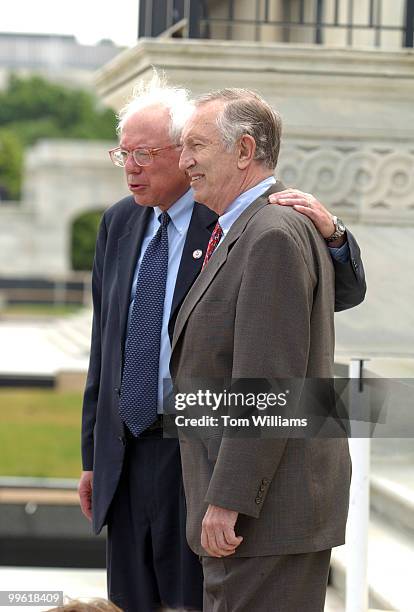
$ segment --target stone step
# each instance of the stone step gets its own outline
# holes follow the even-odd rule
[[[90,335],[91,331],[92,323],[92,311],[86,310],[88,311],[75,315],[69,319],[71,323],[74,328],[82,332]]]
[[[91,314],[88,310],[87,312],[68,318],[58,320],[51,326],[47,332],[47,339],[61,350],[70,355],[85,355],[89,354],[90,347],[91,327]]]
[[[388,523],[374,514],[371,518],[369,529],[368,566],[369,605],[374,608],[403,612],[412,612],[414,607],[413,603],[412,580],[412,569],[414,565],[414,542]],[[344,601],[345,599],[345,589],[346,569],[348,562],[348,554],[347,545],[333,549],[331,565],[331,585]]]
[[[342,600],[336,591],[332,586],[328,586],[325,603],[324,612],[345,612],[344,604]]]
[[[38,590],[42,588],[46,590],[63,590],[65,596],[73,598],[106,598],[106,571],[101,569],[47,568],[36,568],[0,567],[0,580],[3,580],[9,590],[20,589],[23,583],[26,589]],[[344,607],[332,588],[328,587],[325,609],[325,612],[344,612]],[[30,607],[31,612],[41,612],[45,607]]]
[[[414,470],[411,466],[405,465],[400,467],[398,475],[398,480],[389,473],[373,473],[371,476],[370,499],[371,511],[373,515],[378,517],[412,539],[414,546],[414,488],[410,486],[410,482],[414,477]]]
[[[57,348],[65,354],[69,356],[74,356],[83,355],[86,351],[85,345],[82,340],[76,339],[72,334],[65,332],[58,328],[54,329],[51,329],[46,332],[46,339]]]

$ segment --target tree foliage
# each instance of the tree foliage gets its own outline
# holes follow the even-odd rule
[[[21,175],[23,152],[21,143],[18,137],[11,130],[2,128],[0,131],[0,200],[15,200],[19,199],[20,193]]]
[[[0,190],[10,199],[19,197],[22,168],[22,151],[25,147],[33,144],[40,138],[70,138],[94,140],[114,140],[116,120],[113,110],[100,108],[96,99],[91,93],[80,89],[73,89],[50,82],[40,76],[32,76],[26,79],[11,75],[7,88],[0,93]]]
[[[27,79],[11,75],[6,91],[0,93],[0,126],[7,126],[16,131],[25,145],[31,144],[39,138],[57,137],[62,138],[113,139],[115,135],[115,114],[109,109],[99,108],[97,101],[91,93],[80,89],[73,89],[50,82],[39,76],[33,76]]]
[[[92,269],[96,236],[100,220],[104,211],[91,211],[84,213],[77,218],[72,225],[71,248],[71,264],[73,270],[77,270],[84,271]]]

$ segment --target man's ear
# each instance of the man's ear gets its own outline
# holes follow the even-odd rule
[[[239,147],[238,168],[242,170],[247,168],[251,163],[253,161],[256,149],[256,144],[254,138],[250,135],[247,134],[242,136],[239,143]]]

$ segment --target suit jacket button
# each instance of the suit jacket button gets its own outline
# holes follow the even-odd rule
[[[262,498],[258,497],[256,497],[255,501],[257,505],[261,504],[262,502]]]

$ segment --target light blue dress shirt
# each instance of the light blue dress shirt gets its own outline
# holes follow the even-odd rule
[[[329,251],[333,259],[337,260],[341,263],[347,263],[349,260],[350,255],[348,242],[346,242],[340,247],[329,247],[329,245],[328,244]]]
[[[239,195],[228,207],[223,215],[218,220],[223,231],[223,235],[219,243],[219,246],[221,244],[233,224],[246,208],[255,200],[268,190],[276,181],[275,176],[270,176],[251,188]]]
[[[194,206],[194,198],[191,188],[167,210],[171,220],[168,225],[169,256],[161,336],[158,384],[158,412],[162,414],[162,400],[164,392],[163,386],[165,381],[170,380],[169,364],[171,353],[171,346],[168,331],[168,326],[175,286],[186,237]],[[159,227],[159,217],[162,213],[161,209],[154,207],[143,239],[139,258],[136,267],[131,288],[128,321],[128,328],[130,320],[134,301],[139,270],[144,253],[149,243],[157,232]]]
[[[232,225],[247,207],[256,199],[264,193],[276,182],[275,178],[272,176],[265,179],[240,195],[230,204],[223,215],[219,217],[219,222],[223,231],[223,235],[218,246],[219,246],[226,236]],[[342,263],[347,263],[349,259],[349,247],[347,241],[345,244],[338,248],[329,247],[330,254],[333,258]]]

